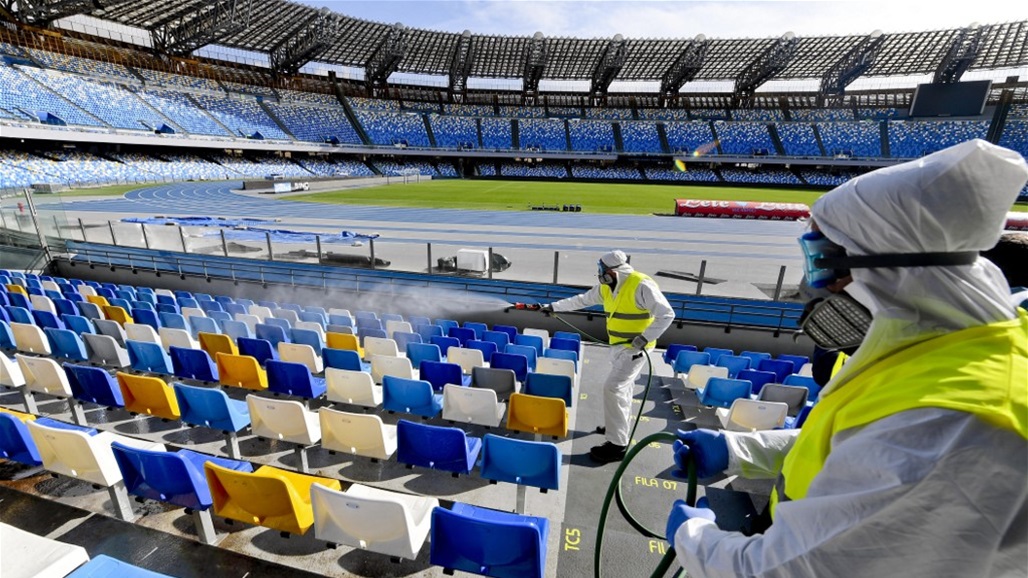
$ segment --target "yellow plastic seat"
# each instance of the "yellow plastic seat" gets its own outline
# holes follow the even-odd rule
[[[229,335],[203,332],[199,332],[198,336],[201,348],[205,351],[214,359],[219,352],[237,356],[239,352],[235,343]]]
[[[0,413],[4,413],[10,415],[14,417],[23,423],[34,420],[38,417],[32,414],[25,413],[0,407]]]
[[[26,297],[30,297],[26,289],[20,285],[18,285],[11,283],[13,284],[6,284],[7,291],[14,293],[18,293]]]
[[[314,524],[311,500],[311,487],[316,483],[335,490],[342,490],[338,480],[296,473],[265,465],[250,474],[218,466],[212,462],[206,462],[204,467],[213,502],[213,511],[215,515],[290,533],[302,535]]]
[[[110,305],[106,298],[100,295],[89,295],[85,297],[87,301],[100,307],[104,307]]]
[[[119,306],[103,305],[101,308],[106,318],[115,322],[124,327],[125,324],[134,322],[132,318],[125,309]]]
[[[568,415],[564,399],[537,396],[518,393],[512,393],[509,399],[507,428],[511,430],[560,437],[566,437],[568,426]]]
[[[255,390],[264,390],[268,388],[267,372],[260,366],[256,358],[251,356],[235,355],[218,352],[216,356],[216,363],[221,384]]]
[[[333,332],[326,332],[326,347],[334,349],[343,349],[356,351],[359,355],[361,359],[364,359],[364,349],[359,345],[358,336]]]
[[[129,412],[159,417],[164,419],[177,420],[181,417],[180,408],[172,387],[158,377],[135,375],[123,372],[117,372],[116,377],[125,401],[125,409]]]

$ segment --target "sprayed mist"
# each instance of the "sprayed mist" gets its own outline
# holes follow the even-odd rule
[[[306,291],[294,291],[290,286],[272,286],[263,291],[260,299],[273,301],[281,305],[285,303],[296,303],[302,306],[321,306],[325,308],[344,308],[352,311],[371,311],[380,315],[384,313],[396,313],[404,316],[417,315],[432,318],[450,318],[458,320],[474,319],[476,315],[496,312],[512,306],[507,300],[493,296],[434,288],[391,286],[387,290],[354,292],[345,290],[329,291],[319,298],[311,298]]]

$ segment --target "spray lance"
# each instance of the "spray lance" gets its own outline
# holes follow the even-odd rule
[[[602,562],[602,538],[610,505],[613,500],[626,521],[641,534],[649,538],[665,539],[671,545],[651,575],[651,578],[661,578],[675,562],[675,552],[673,548],[673,537],[666,537],[660,532],[656,532],[647,528],[632,515],[624,501],[622,493],[621,479],[630,462],[645,448],[651,443],[664,442],[672,443],[678,438],[673,432],[662,431],[652,434],[639,441],[629,450],[616,471],[608,487],[602,506],[596,534],[596,546],[594,552],[594,578],[601,578]],[[612,347],[609,343],[599,340],[553,312],[551,307],[538,304],[517,303],[510,304],[510,308],[517,310],[534,311],[543,311],[582,335],[591,342],[606,347]],[[690,458],[687,464],[687,486],[686,503],[690,506],[696,506],[697,474],[695,462]],[[653,376],[652,360],[646,355],[648,374],[643,396],[643,403],[648,396]],[[645,405],[641,402],[628,438],[633,438]],[[683,574],[683,569],[679,568],[672,576],[677,578]]]

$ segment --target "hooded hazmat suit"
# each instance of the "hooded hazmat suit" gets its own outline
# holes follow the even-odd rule
[[[764,534],[749,537],[719,530],[714,522],[696,518],[683,522],[673,537],[678,559],[692,577],[827,576],[1028,576],[1028,414],[1028,315],[1012,306],[1010,290],[998,268],[981,258],[965,266],[855,269],[847,292],[871,310],[874,320],[861,347],[825,387],[803,430],[724,434],[729,450],[729,474],[777,479],[772,524]],[[1020,154],[976,139],[920,159],[860,176],[828,193],[813,205],[812,217],[826,237],[853,255],[988,250],[998,241],[1007,211],[1028,178],[1028,168]]]
[[[611,354],[612,369],[604,385],[605,439],[613,445],[625,447],[629,443],[631,403],[634,383],[646,361],[632,345],[629,338],[626,343],[613,346]],[[634,272],[623,251],[613,251],[603,255],[600,261],[616,275],[616,282],[610,293],[611,301],[629,306],[634,305],[634,310],[647,311],[653,319],[641,333],[649,344],[646,349],[652,349],[652,344],[674,321],[674,311],[653,280],[643,276],[633,281],[635,289],[630,302],[622,298],[621,292]],[[604,284],[598,284],[583,294],[551,303],[554,311],[572,311],[604,303]],[[608,331],[612,320],[608,316]]]

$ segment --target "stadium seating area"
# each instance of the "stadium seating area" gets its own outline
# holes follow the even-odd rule
[[[374,163],[384,176],[397,176],[407,174],[412,174],[415,170],[419,175],[426,176],[437,176],[438,172],[430,163],[426,162],[409,161],[402,164],[396,162],[380,160],[376,160]]]
[[[566,178],[568,174],[563,164],[547,163],[542,163],[534,165],[530,165],[522,163],[502,163],[500,173],[502,176],[525,177],[554,178]]]
[[[561,151],[568,150],[565,126],[565,121],[557,119],[545,119],[523,118],[518,120],[520,145],[520,150]]]
[[[785,154],[791,156],[812,156],[817,157],[822,155],[814,130],[813,125],[805,122],[778,122],[775,126]]]
[[[491,149],[508,150],[512,148],[512,142],[511,123],[510,119],[504,118],[481,118],[481,132],[482,148],[487,149]]]
[[[62,73],[27,67],[24,71],[40,82],[109,125],[118,128],[153,130],[171,121],[152,107],[148,106],[131,91],[121,86],[105,82],[90,80],[78,75]]]
[[[188,94],[160,89],[151,89],[138,93],[139,97],[155,109],[161,111],[169,118],[173,120],[175,126],[188,133],[201,135],[223,136],[221,137],[233,136],[231,132],[197,105]]]
[[[880,126],[878,122],[862,121],[850,121],[848,122],[822,122],[817,124],[825,152],[828,156],[836,156],[843,155],[852,157],[875,158],[882,156]]]
[[[714,171],[704,168],[700,168],[690,167],[687,171],[683,172],[672,168],[645,168],[646,178],[655,181],[707,182],[721,182],[721,180]]]
[[[478,131],[476,119],[468,116],[446,116],[433,114],[428,116],[431,124],[437,147],[444,148],[472,149],[479,148],[478,137]]]
[[[444,104],[444,112],[448,115],[459,116],[482,117],[493,116],[494,110],[492,106],[482,105],[460,104],[449,104]]]
[[[139,78],[123,65],[115,63],[79,58],[57,53],[35,49],[28,49],[28,53],[31,58],[46,68],[96,77],[106,77],[124,82],[140,83]]]
[[[956,144],[976,138],[985,138],[989,127],[989,121],[888,121],[888,133],[891,157],[896,158],[917,158]]]
[[[0,82],[4,88],[0,92],[0,108],[8,112],[11,117],[23,119],[39,119],[46,113],[55,115],[70,125],[103,126],[102,121],[90,115],[67,100],[34,79],[28,74],[22,72],[26,68],[0,65]]]
[[[259,132],[265,138],[270,139],[291,140],[260,105],[256,98],[247,96],[237,96],[231,97],[222,95],[200,94],[194,97],[200,105],[237,136],[242,137],[249,137]]]
[[[691,120],[688,110],[682,109],[650,109],[640,108],[638,111],[640,119],[655,120],[666,120],[687,121]]]
[[[669,122],[665,124],[665,129],[669,147],[673,153],[690,153],[702,147],[707,148],[715,141],[709,122],[703,121],[692,121],[690,122]],[[703,153],[708,155],[717,154],[716,148]]]
[[[732,112],[732,119],[735,121],[752,121],[773,122],[783,120],[783,116],[780,110],[756,109],[737,109]]]
[[[570,134],[572,149],[580,151],[591,151],[613,152],[615,148],[613,130],[610,122],[599,120],[571,120],[568,124]]]
[[[431,146],[429,141],[424,122],[424,117],[420,114],[412,113],[387,112],[378,110],[358,109],[354,111],[358,120],[373,143],[384,146],[403,145],[410,147],[422,147],[426,148]]]
[[[629,180],[641,180],[642,176],[639,170],[631,167],[617,166],[609,166],[605,167],[590,165],[576,165],[572,167],[572,174],[575,178],[592,179]]]
[[[656,123],[644,121],[621,121],[620,126],[624,152],[637,153],[650,153],[661,152],[662,148],[658,132]]]
[[[791,111],[791,119],[794,121],[819,122],[852,121],[854,117],[851,109],[795,109]]]
[[[794,174],[785,169],[775,169],[765,166],[758,170],[741,169],[724,167],[720,169],[721,176],[725,182],[736,183],[771,184],[804,184]]]
[[[267,106],[278,119],[283,123],[293,136],[300,140],[322,143],[334,138],[341,143],[354,144],[361,144],[361,140],[346,116],[345,111],[337,104],[318,104],[311,106],[299,103],[307,101],[298,100],[294,102],[267,102]]]
[[[766,123],[759,122],[721,121],[713,121],[713,128],[716,133],[723,153],[734,155],[773,155],[777,153],[768,131]]]

